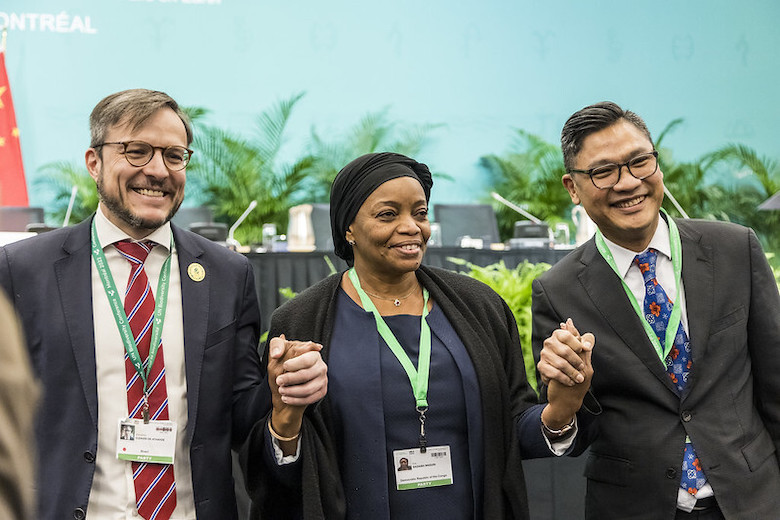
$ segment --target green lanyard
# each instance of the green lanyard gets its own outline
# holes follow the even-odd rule
[[[662,208],[661,210],[667,217],[669,232],[673,269],[676,285],[676,290],[673,307],[667,327],[667,332],[664,346],[661,345],[656,334],[646,320],[643,311],[632,292],[623,279],[623,275],[619,272],[613,256],[606,243],[601,231],[597,230],[595,240],[600,253],[620,279],[625,292],[640,320],[649,339],[655,348],[662,362],[665,360],[671,350],[681,319],[681,307],[680,303],[682,262],[681,243],[679,232],[675,223]]]
[[[145,371],[122,301],[117,291],[113,277],[108,267],[105,255],[99,241],[94,218],[91,230],[91,242],[92,256],[111,307],[113,316],[117,324],[126,351],[136,371],[143,382],[143,394],[144,398],[143,417],[145,422],[149,423],[148,404],[148,376],[151,371],[160,343],[167,304],[171,257],[170,253],[164,262],[158,282],[157,296],[155,306],[149,355],[147,367]],[[173,247],[173,242],[171,238],[171,252]]]
[[[409,379],[415,399],[416,409],[420,415],[421,428],[420,433],[420,452],[425,453],[427,444],[425,437],[425,414],[428,408],[427,396],[431,353],[431,332],[426,320],[428,313],[428,304],[429,292],[423,287],[423,305],[420,336],[418,365],[417,370],[389,327],[384,320],[372,301],[362,288],[357,274],[354,267],[349,270],[348,275],[361,300],[364,310],[373,314],[376,322],[378,332],[403,367]]]

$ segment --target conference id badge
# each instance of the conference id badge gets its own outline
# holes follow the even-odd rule
[[[172,464],[174,460],[175,446],[177,430],[175,422],[166,420],[155,420],[145,423],[143,419],[118,419],[117,459],[138,462],[148,462],[166,464]]]
[[[453,476],[450,452],[450,446],[427,447],[425,454],[418,448],[393,451],[393,457],[396,480],[397,490],[405,490],[448,485],[453,484]]]

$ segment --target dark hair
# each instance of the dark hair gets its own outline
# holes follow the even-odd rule
[[[573,114],[564,124],[561,134],[561,145],[565,168],[569,170],[574,168],[575,159],[581,150],[582,144],[586,137],[600,130],[607,128],[622,119],[628,121],[642,131],[652,143],[651,135],[643,119],[635,113],[622,108],[613,102],[603,101],[586,107]]]
[[[172,109],[184,124],[187,138],[187,147],[191,144],[193,137],[190,121],[186,114],[182,111],[177,102],[164,92],[142,89],[131,89],[112,94],[102,99],[92,110],[89,120],[92,147],[105,141],[109,128],[121,124],[127,124],[134,130],[138,129],[161,108],[167,107]]]

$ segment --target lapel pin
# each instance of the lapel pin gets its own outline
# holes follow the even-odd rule
[[[192,263],[187,267],[187,272],[189,276],[193,281],[198,282],[202,281],[205,277],[205,270],[201,264],[197,263]]]

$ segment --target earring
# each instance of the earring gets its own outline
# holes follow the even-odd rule
[[[357,243],[353,240],[348,240],[348,244],[351,246],[353,246]]]

